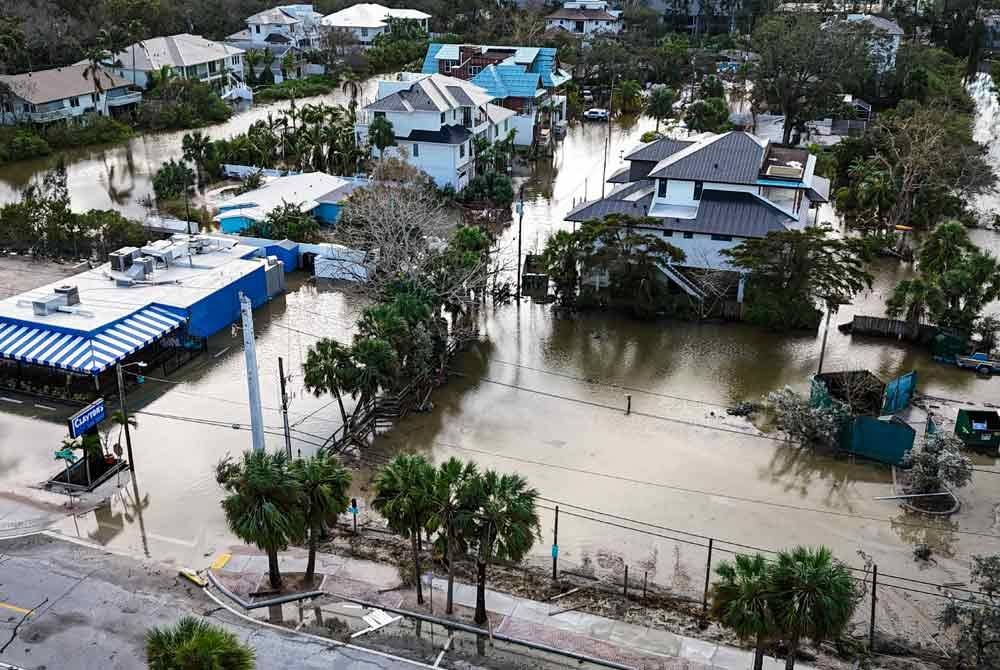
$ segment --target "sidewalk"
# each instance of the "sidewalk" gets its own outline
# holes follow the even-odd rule
[[[675,634],[665,630],[631,624],[578,611],[549,615],[563,607],[558,603],[543,603],[486,589],[486,604],[495,632],[644,669],[688,668],[700,670],[745,670],[752,667],[752,652],[724,645]],[[326,592],[384,604],[389,607],[413,610],[413,590],[401,586],[397,570],[394,566],[330,554],[318,554],[316,571],[326,577],[322,589]],[[261,575],[267,572],[267,557],[248,548],[234,548],[232,554],[221,554],[215,558],[211,568],[225,581],[237,581],[241,576]],[[434,602],[434,615],[443,617],[447,579],[434,577],[432,595],[425,593],[425,600]],[[454,586],[454,601],[457,606],[474,609],[476,602],[476,586],[457,582]],[[307,561],[305,552],[291,551],[280,557],[281,570],[291,572],[303,572]],[[764,665],[765,670],[781,670],[785,663],[767,656]],[[808,664],[796,663],[802,670],[812,670]]]

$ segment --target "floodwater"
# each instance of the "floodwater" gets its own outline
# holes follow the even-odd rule
[[[700,597],[706,556],[702,540],[677,533],[683,531],[766,549],[802,544],[830,546],[843,560],[860,565],[859,550],[873,557],[883,572],[914,576],[934,582],[964,582],[970,554],[1000,551],[995,509],[1000,477],[979,474],[962,494],[962,513],[943,523],[904,514],[894,502],[873,500],[892,493],[889,469],[800,451],[757,434],[744,420],[727,416],[724,407],[786,385],[804,389],[819,360],[820,333],[774,334],[741,325],[633,321],[610,313],[557,318],[550,307],[526,302],[486,311],[479,343],[455,362],[456,376],[433,396],[434,410],[407,418],[361,459],[352,492],[365,504],[370,469],[399,449],[424,453],[436,461],[454,456],[525,476],[543,495],[542,536],[530,557],[539,564],[550,560],[553,504],[560,503],[559,565],[610,575],[630,565],[631,574]],[[235,541],[225,528],[212,468],[219,459],[250,447],[241,340],[225,331],[210,340],[210,353],[161,382],[152,370],[142,391],[128,400],[139,409],[139,427],[134,434],[139,505],[125,485],[101,511],[63,522],[60,529],[121,549],[198,567]],[[289,371],[294,450],[309,454],[341,423],[332,398],[315,398],[302,389],[301,362],[316,335],[349,340],[360,302],[348,292],[293,278],[287,295],[258,311],[255,318],[269,448],[283,448],[277,386],[277,356]],[[575,202],[600,195],[607,127],[600,123],[574,126],[551,160],[522,170],[526,201],[522,238],[523,251],[538,251]],[[917,369],[922,393],[964,401],[1000,401],[1000,379],[989,380],[932,362],[927,353],[890,340],[849,337],[831,327],[824,369],[867,368],[886,378]],[[51,458],[64,433],[63,415],[28,403],[0,406],[0,465],[3,485],[11,491],[35,484],[57,469]],[[134,213],[135,204],[119,204],[92,183],[121,170],[130,151],[135,169],[133,199],[147,191],[150,168],[179,152],[179,134],[136,139],[127,147],[87,153],[68,166],[74,208],[114,206]],[[891,287],[912,270],[888,260],[880,264],[874,288],[835,316],[833,324],[849,321],[854,313],[880,314]],[[621,156],[654,123],[644,118],[615,125],[608,144],[608,174],[621,165]],[[0,171],[0,199],[7,199],[41,166],[19,165]],[[897,593],[879,602],[884,613],[930,629],[929,614],[910,611]],[[235,132],[268,112],[264,107],[210,131],[215,138]],[[913,543],[929,543],[936,561],[918,567],[910,557]],[[1000,234],[977,229],[976,242],[1000,254]],[[998,152],[997,128],[981,118],[976,132]],[[504,255],[516,254],[517,220],[500,238]],[[630,530],[569,515],[568,503],[592,510],[574,512],[645,531]],[[997,103],[985,88],[978,90],[984,110]],[[734,545],[717,544],[716,561]],[[821,221],[836,221],[828,207],[820,212]],[[675,530],[635,526],[635,520]],[[994,460],[979,458],[979,464],[996,468]]]

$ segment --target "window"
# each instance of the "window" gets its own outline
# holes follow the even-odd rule
[[[91,93],[90,96],[92,103],[96,105],[98,101],[98,94],[96,93]]]
[[[70,106],[73,107],[79,107],[80,105],[79,98],[77,97],[74,97],[70,98]]]
[[[693,232],[684,232],[682,236],[686,239],[691,239],[695,236]]]
[[[367,28],[362,28],[361,31],[361,36],[364,37],[368,37],[369,31]]]
[[[457,120],[457,109],[453,109],[452,112],[452,116],[453,120]]]
[[[483,67],[478,65],[474,65],[469,67],[469,77],[473,77],[480,73]]]
[[[215,74],[217,71],[217,63],[214,61],[212,61],[208,63],[208,69],[210,74]]]
[[[702,196],[703,186],[703,181],[695,181],[694,186],[694,194],[693,199],[699,202]]]
[[[461,159],[465,156],[465,145],[464,143],[459,146],[460,151],[459,153]]]
[[[384,118],[385,116],[385,112],[381,111],[375,111],[374,114],[374,118]]]
[[[235,65],[239,65],[240,61],[240,57],[238,55],[232,57],[232,64]]]
[[[504,130],[505,132],[508,131],[509,127],[509,119],[508,119],[504,121]]]
[[[667,186],[668,180],[664,179],[659,179],[657,182],[657,197],[661,198],[665,198],[667,194]]]
[[[419,144],[413,143],[413,148],[412,155],[414,158],[419,157]]]
[[[260,34],[260,25],[256,25],[254,26],[255,30],[255,33]]]
[[[663,237],[672,237],[673,235],[673,231],[671,230],[664,230],[663,232],[662,230]]]
[[[732,241],[732,235],[727,235],[713,234],[710,238],[714,241]]]
[[[444,112],[443,111],[440,115],[440,121],[443,125],[446,121],[446,113]]]

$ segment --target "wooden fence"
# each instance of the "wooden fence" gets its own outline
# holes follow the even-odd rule
[[[879,317],[855,315],[851,323],[839,327],[843,331],[853,334],[895,338],[924,343],[931,342],[940,331],[939,327],[928,324],[916,324],[902,320]]]

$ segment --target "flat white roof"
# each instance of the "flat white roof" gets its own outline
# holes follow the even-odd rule
[[[240,195],[218,204],[222,210],[214,219],[218,221],[229,218],[242,217],[257,221],[263,221],[270,212],[285,202],[298,205],[301,211],[307,212],[317,207],[330,194],[352,184],[350,180],[320,172],[284,176],[276,178],[257,189]]]
[[[378,4],[360,3],[326,16],[320,21],[323,25],[341,28],[381,28],[387,25],[390,18],[405,20],[424,20],[429,19],[430,15],[417,10],[400,8],[396,9],[386,7]]]
[[[208,252],[178,259],[170,267],[157,269],[147,282],[128,286],[117,286],[108,263],[77,275],[70,276],[21,294],[0,301],[0,319],[16,319],[23,322],[87,333],[96,330],[125,317],[153,303],[184,310],[218,290],[253,272],[260,267],[261,260],[242,258],[258,251],[252,246],[235,243],[230,239],[208,236],[217,241],[216,248]],[[43,316],[34,314],[30,301],[51,296],[56,287],[68,285],[78,287],[80,300],[79,309],[87,314],[75,314],[59,312]],[[29,302],[24,306],[17,304],[25,301]]]

